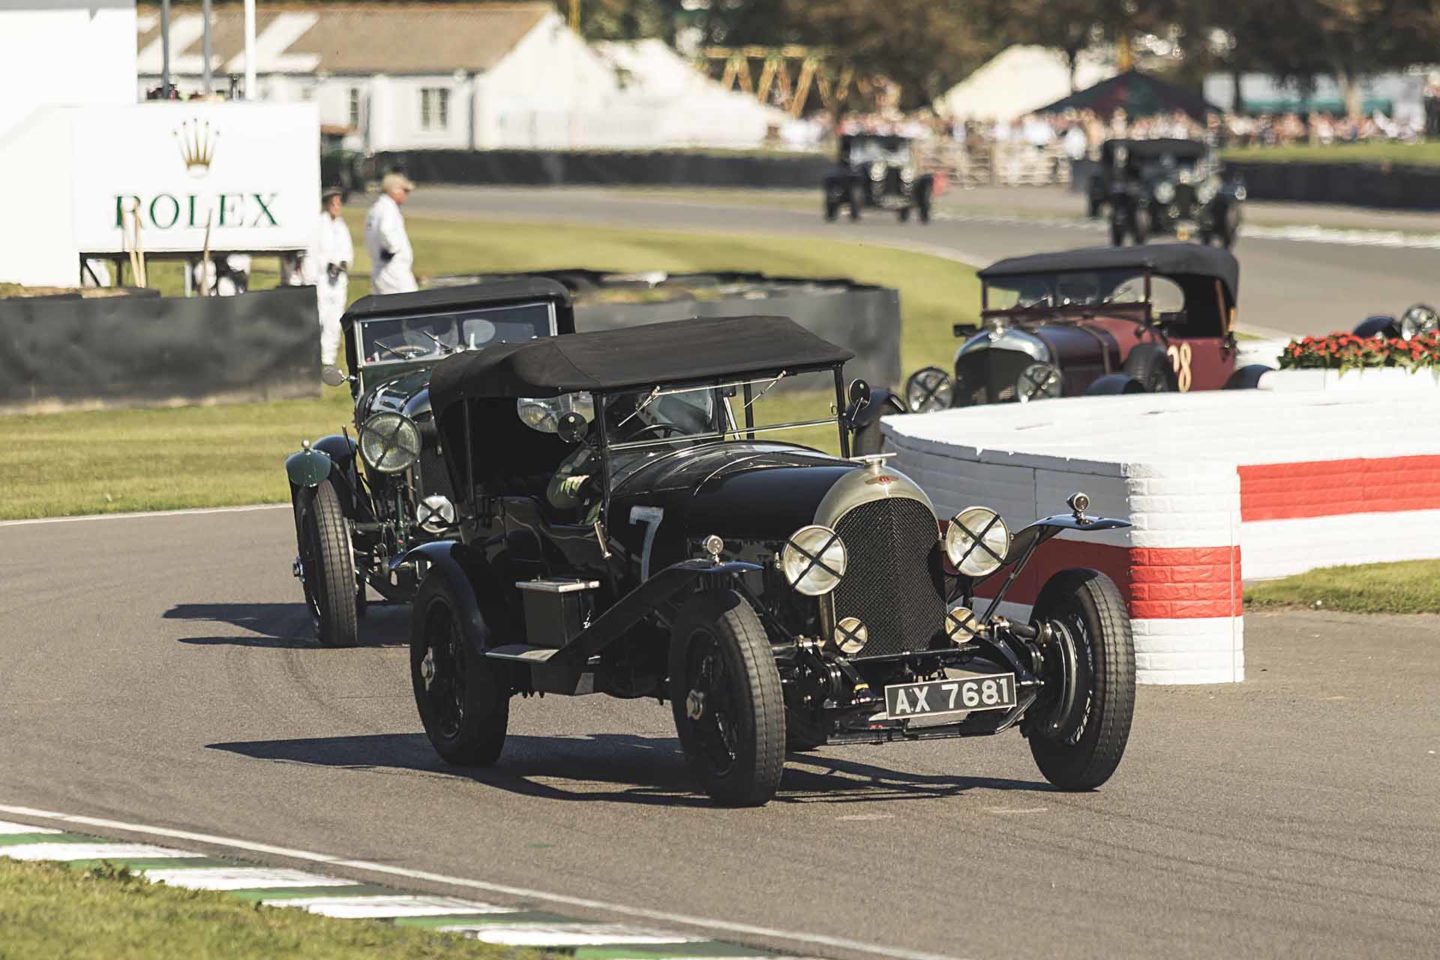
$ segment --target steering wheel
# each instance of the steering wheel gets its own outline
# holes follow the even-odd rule
[[[433,348],[411,343],[402,343],[397,345],[377,344],[377,350],[397,357],[404,360],[427,356],[433,352]]]
[[[662,439],[674,436],[685,436],[684,432],[678,427],[672,424],[663,422],[659,422],[646,425],[636,430],[627,442],[640,439],[652,433],[657,433],[657,439]],[[666,431],[660,435],[658,431]]]

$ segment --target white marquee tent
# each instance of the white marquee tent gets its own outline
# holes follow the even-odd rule
[[[990,121],[1011,121],[1073,92],[1066,56],[1059,50],[1027,45],[1015,45],[1005,49],[943,95],[937,104],[943,112],[957,119],[972,119]],[[1082,55],[1077,65],[1074,89],[1083,89],[1115,75],[1116,68],[1099,57]]]

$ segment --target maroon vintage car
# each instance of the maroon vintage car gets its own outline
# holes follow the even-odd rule
[[[1267,366],[1237,366],[1233,331],[1238,287],[1238,262],[1224,250],[1181,243],[1123,248],[1100,247],[1006,259],[982,270],[982,326],[956,325],[955,334],[966,338],[956,353],[953,375],[935,366],[916,371],[906,383],[904,404],[909,412],[925,412],[950,407],[1066,396],[1254,387]]]

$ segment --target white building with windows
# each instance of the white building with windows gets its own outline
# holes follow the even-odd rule
[[[314,100],[326,129],[347,131],[349,146],[371,152],[422,149],[653,147],[687,145],[740,146],[759,144],[775,120],[772,110],[742,94],[700,90],[708,80],[677,59],[694,77],[694,84],[669,83],[664,97],[571,31],[550,2],[414,4],[366,3],[267,3],[257,7],[257,96],[272,101]],[[203,20],[198,4],[171,8],[171,77],[183,94],[201,91]],[[234,90],[243,71],[241,4],[215,0],[211,34],[213,89]],[[159,86],[162,65],[159,8],[141,5],[137,21],[139,85],[146,90]]]

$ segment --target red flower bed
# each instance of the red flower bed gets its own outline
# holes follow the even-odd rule
[[[1349,333],[1337,333],[1322,337],[1309,336],[1293,341],[1285,347],[1280,356],[1280,369],[1298,369],[1313,368],[1346,370],[1373,367],[1398,367],[1412,370],[1423,369],[1440,369],[1440,330],[1411,339],[1362,337]]]

